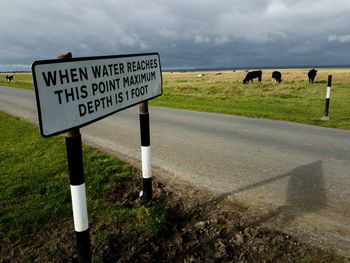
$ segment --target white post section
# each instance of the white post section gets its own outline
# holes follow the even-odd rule
[[[87,207],[86,201],[85,182],[84,184],[78,185],[70,185],[71,191],[72,205],[73,211],[74,227],[76,232],[82,232],[88,229],[89,228],[88,224],[88,220]]]
[[[141,150],[142,168],[142,177],[146,179],[150,178],[152,177],[151,158],[151,147],[149,146],[141,146]]]
[[[327,88],[326,99],[330,99],[331,89],[331,88],[329,85]]]

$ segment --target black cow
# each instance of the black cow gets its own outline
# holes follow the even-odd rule
[[[254,71],[248,72],[244,80],[243,79],[243,84],[248,84],[250,80],[253,84],[253,79],[256,78],[258,78],[258,81],[261,82],[262,76],[262,71],[260,70],[256,71]]]
[[[11,82],[13,80],[14,76],[13,74],[8,74],[8,76],[7,74],[5,78],[7,82]]]
[[[317,70],[313,69],[312,69],[308,72],[308,76],[309,82],[313,83],[317,74]]]
[[[283,82],[282,81],[282,76],[281,72],[277,71],[274,71],[272,74],[272,79],[279,83]]]

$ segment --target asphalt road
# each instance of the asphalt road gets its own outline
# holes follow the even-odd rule
[[[310,242],[335,249],[345,255],[350,256],[350,132],[341,130],[317,127],[286,122],[246,118],[220,114],[205,113],[150,107],[152,160],[155,166],[169,173],[169,176],[183,179],[189,183],[216,192],[220,197],[238,200],[246,205],[251,213],[256,213],[258,223],[279,228]],[[81,129],[84,141],[125,156],[131,160],[140,160],[140,140],[138,114],[138,107],[132,107]],[[29,119],[33,122],[37,122],[37,114],[34,94],[32,91],[0,87],[0,110]]]

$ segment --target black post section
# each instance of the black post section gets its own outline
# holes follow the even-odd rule
[[[150,146],[150,135],[149,118],[149,114],[147,113],[141,113],[140,111],[140,124],[141,142],[141,146]]]
[[[70,177],[70,184],[73,185],[80,185],[84,183],[83,159],[82,156],[82,146],[81,135],[79,131],[75,130],[70,132],[69,137],[67,135],[68,133],[65,134],[65,138],[67,154],[67,158]]]
[[[91,258],[90,239],[89,230],[81,232],[79,232],[75,231],[76,238],[76,242],[78,254],[78,262],[90,263],[92,262]]]
[[[325,107],[325,111],[324,116],[329,117],[329,101],[330,103],[329,98],[326,98]]]
[[[147,208],[148,207],[152,206],[152,178],[143,178],[143,188],[144,204]]]
[[[57,55],[57,59],[67,60],[72,59],[72,53],[71,52],[67,52],[69,53],[59,55],[58,57]]]
[[[149,120],[148,105],[148,101],[145,101],[139,104],[140,112],[140,123],[141,145],[141,153],[142,165],[143,187],[143,196],[144,204],[147,208],[152,205],[152,180],[151,159],[150,136],[150,127]]]
[[[328,81],[327,86],[330,87],[331,87],[332,83],[332,75],[328,75]]]
[[[332,75],[329,75],[328,77],[327,90],[326,94],[325,111],[324,116],[325,118],[329,118],[329,111],[330,97],[332,81]]]

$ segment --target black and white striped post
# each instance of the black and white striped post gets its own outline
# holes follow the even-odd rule
[[[328,80],[326,96],[325,109],[324,115],[322,119],[325,120],[329,120],[329,109],[330,99],[331,89],[332,79],[332,75],[328,75]]]
[[[65,138],[67,154],[69,172],[70,178],[70,184],[72,203],[74,226],[76,238],[76,242],[78,253],[78,262],[91,262],[91,255],[89,231],[86,198],[84,175],[83,167],[82,148],[82,143],[81,136],[79,129],[75,129],[64,134]]]
[[[145,207],[150,207],[152,204],[152,177],[151,158],[150,135],[149,115],[148,110],[148,101],[145,101],[139,104],[140,114],[139,113],[140,118],[140,122],[141,144],[141,154],[142,166],[143,188],[143,198]]]
[[[91,263],[91,253],[89,231],[86,198],[84,175],[82,151],[82,144],[81,135],[79,129],[73,129],[64,134],[66,146],[68,165],[70,180],[70,184],[72,204],[74,227],[76,239],[76,243],[78,254],[78,262],[83,263],[84,262]],[[56,58],[68,60],[72,58],[71,52],[63,55],[60,55]]]

